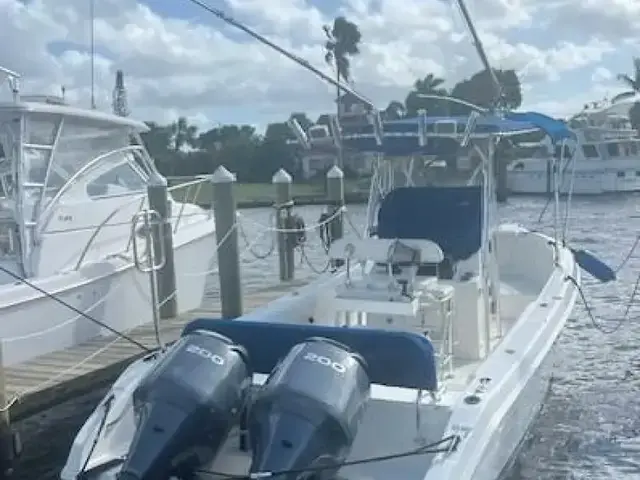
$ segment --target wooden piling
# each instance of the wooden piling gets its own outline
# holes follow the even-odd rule
[[[342,210],[345,204],[344,197],[344,175],[341,169],[334,165],[327,173],[327,191],[329,216],[333,217],[329,225],[330,237],[333,241],[342,238],[344,233],[343,218]]]
[[[292,233],[285,230],[291,230],[292,224],[291,218],[293,204],[291,192],[292,178],[290,174],[283,169],[279,169],[271,179],[276,191],[276,207],[277,221],[276,223],[278,231],[277,238],[279,258],[279,273],[281,281],[289,281],[293,279],[295,270],[294,245],[291,240],[293,237]]]
[[[213,207],[216,228],[217,252],[222,313],[222,318],[235,318],[241,316],[243,312],[242,293],[238,237],[236,203],[234,190],[236,181],[235,175],[228,171],[224,166],[219,166],[212,176],[213,200]]]
[[[161,228],[152,227],[152,239],[155,252],[159,252],[161,247],[164,254],[165,263],[156,275],[160,319],[172,318],[176,316],[178,309],[176,289],[176,280],[172,230],[170,204],[168,200],[168,187],[166,179],[157,174],[152,174],[148,183],[148,200],[150,210],[157,212],[160,218]]]

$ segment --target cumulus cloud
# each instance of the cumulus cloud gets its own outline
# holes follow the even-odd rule
[[[136,117],[166,121],[183,114],[204,127],[227,121],[261,124],[286,118],[291,111],[308,111],[312,116],[333,109],[333,89],[285,58],[231,28],[185,0],[156,0],[144,3],[133,0],[99,0],[95,2],[95,89],[98,106],[108,110],[116,68],[124,70],[131,109]],[[414,79],[433,73],[446,79],[449,86],[481,69],[461,17],[450,0],[271,0],[267,3],[259,0],[210,0],[211,4],[221,8],[328,73],[332,71],[324,62],[322,26],[341,13],[359,25],[363,36],[362,53],[353,63],[353,77],[357,88],[383,106],[392,100],[403,100]],[[630,0],[469,0],[469,7],[495,67],[517,69],[523,82],[526,107],[538,107],[554,115],[565,114],[603,91],[603,84],[631,66],[630,58],[640,36],[631,21],[640,15],[640,2]],[[0,65],[23,73],[23,91],[57,93],[64,84],[69,100],[88,105],[90,92],[89,20],[87,0],[0,0]],[[578,78],[581,83],[567,87],[570,78]]]

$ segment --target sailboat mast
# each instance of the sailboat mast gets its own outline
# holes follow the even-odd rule
[[[94,0],[90,0],[90,57],[91,85],[91,108],[96,110],[95,97],[95,46],[94,23]]]

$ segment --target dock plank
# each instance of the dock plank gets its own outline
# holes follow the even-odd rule
[[[106,386],[114,381],[127,365],[145,353],[139,347],[124,339],[111,336],[96,338],[77,346],[38,357],[28,362],[5,368],[5,387],[8,400],[11,404],[10,412],[12,420],[18,420],[41,412],[46,409],[78,396]],[[305,282],[293,281],[267,287],[244,295],[243,300],[244,309],[247,313],[303,286]],[[185,324],[195,318],[202,317],[219,318],[220,314],[219,304],[209,309],[199,308],[174,318],[161,320],[161,337],[164,342],[171,342],[178,338]],[[154,325],[145,325],[126,332],[129,337],[151,349],[156,348]]]

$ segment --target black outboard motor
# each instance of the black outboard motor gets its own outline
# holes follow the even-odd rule
[[[251,382],[251,376],[246,351],[227,338],[215,333],[197,330],[181,338],[135,390],[133,399],[138,421],[137,429],[131,444],[127,458],[118,476],[118,480],[167,480],[173,476],[186,480],[192,478],[194,470],[212,459],[225,441],[230,430],[239,420]]]
[[[280,480],[314,479],[319,480],[334,478],[342,463],[348,456],[370,396],[370,382],[364,359],[339,342],[321,338],[312,338],[293,347],[286,357],[275,367],[263,388],[256,393],[248,415],[248,428],[252,451],[251,473],[298,470],[297,473],[283,474],[273,478]],[[300,473],[300,469],[315,467],[323,470]]]

